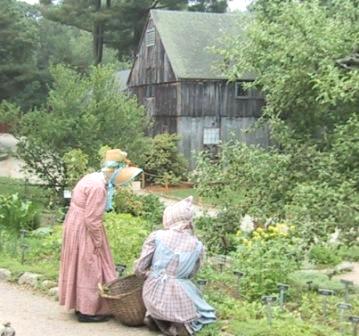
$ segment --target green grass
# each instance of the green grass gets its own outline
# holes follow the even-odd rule
[[[49,260],[51,261],[38,261],[35,263],[30,263],[26,262],[22,265],[19,257],[13,257],[0,253],[0,268],[5,268],[11,271],[13,279],[17,279],[22,273],[27,272],[31,272],[43,275],[45,279],[54,280],[58,278],[59,265],[59,261]]]

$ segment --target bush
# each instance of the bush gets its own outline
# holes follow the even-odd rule
[[[162,223],[162,218],[163,214],[164,206],[157,196],[152,194],[148,195],[137,195],[129,189],[123,188],[117,191],[115,198],[115,211],[119,213],[128,213],[136,217],[140,216],[144,219],[149,222],[151,228],[158,226]]]
[[[231,254],[234,261],[235,268],[245,273],[245,277],[241,281],[241,287],[245,296],[251,300],[259,298],[264,295],[268,295],[272,293],[277,293],[277,284],[286,282],[290,273],[299,268],[302,251],[300,245],[295,238],[290,238],[282,236],[278,236],[267,240],[255,237],[249,240],[244,237],[243,244],[240,244],[235,252]]]
[[[116,264],[120,263],[127,265],[128,269],[131,268],[136,258],[138,258],[140,254],[142,246],[150,231],[147,228],[147,224],[143,219],[134,217],[128,214],[107,213],[105,217],[105,226],[111,250]]]
[[[14,235],[19,236],[22,229],[30,231],[36,229],[39,225],[39,214],[38,209],[36,205],[30,201],[24,201],[19,198],[18,194],[14,194],[9,196],[0,195],[0,230],[6,230]]]
[[[356,209],[356,205],[359,201],[359,195],[356,191],[354,182],[347,181],[339,185],[332,185],[328,182],[313,181],[299,184],[291,191],[292,197],[291,201],[286,206],[286,217],[295,224],[300,232],[301,236],[309,242],[313,242],[314,238],[326,239],[329,233],[334,233],[335,229],[340,229],[340,239],[349,243],[357,233],[354,224],[358,219],[358,213]]]
[[[115,211],[119,213],[127,213],[137,217],[138,216],[142,213],[143,205],[141,201],[139,196],[134,193],[129,189],[125,188],[122,188],[117,190],[114,201],[115,206],[114,207]]]
[[[67,187],[73,188],[80,179],[83,176],[87,173],[88,169],[88,156],[80,149],[73,149],[63,154],[63,160],[65,171],[65,183]]]
[[[205,244],[208,251],[212,254],[226,254],[232,251],[236,248],[235,234],[239,228],[241,216],[237,209],[230,208],[220,212],[216,218],[206,216],[202,216],[195,219],[195,226],[198,230],[198,234]]]
[[[188,165],[184,157],[178,151],[177,144],[179,137],[174,134],[163,133],[155,136],[152,140],[149,150],[145,155],[146,156],[144,168],[145,172],[150,174],[146,176],[147,181],[151,183],[158,183],[164,185],[175,184],[185,179]]]
[[[342,259],[338,253],[338,249],[334,248],[334,247],[327,244],[322,243],[320,244],[314,245],[309,251],[309,260],[314,263],[316,264],[323,265],[335,265],[341,262],[343,260]]]

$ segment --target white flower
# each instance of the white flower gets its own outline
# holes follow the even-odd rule
[[[333,233],[328,237],[330,237],[328,241],[329,244],[335,245],[339,243],[339,241],[340,229],[336,228],[334,233]]]
[[[240,226],[241,231],[242,231],[248,234],[252,232],[254,229],[254,222],[252,218],[248,215],[246,215],[242,218]]]

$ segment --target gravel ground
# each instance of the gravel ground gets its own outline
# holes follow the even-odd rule
[[[152,333],[143,328],[128,328],[113,320],[103,323],[78,323],[73,314],[68,312],[56,302],[40,294],[34,293],[29,290],[15,285],[0,281],[0,323],[10,322],[15,331],[17,336],[155,336],[159,333]]]

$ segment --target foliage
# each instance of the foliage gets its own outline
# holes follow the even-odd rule
[[[22,94],[30,99],[33,92],[31,86],[35,84],[30,82],[34,80],[36,69],[36,62],[35,53],[38,41],[36,34],[36,23],[26,17],[32,13],[27,12],[27,6],[14,0],[3,0],[0,9],[0,19],[1,23],[0,40],[0,101],[4,99],[18,99]]]
[[[195,5],[189,7],[188,0],[180,0],[176,1],[168,0],[154,1],[150,0],[138,1],[133,0],[129,1],[116,0],[108,1],[105,4],[98,0],[91,3],[84,0],[67,0],[59,4],[55,1],[49,0],[41,0],[42,5],[41,9],[44,16],[48,19],[79,28],[88,32],[93,33],[94,57],[96,64],[101,62],[101,58],[103,44],[113,48],[121,59],[131,57],[135,54],[139,42],[141,37],[142,31],[148,16],[149,10],[159,8],[164,9],[179,10],[188,9],[198,11],[223,12],[227,9],[227,0],[198,1]]]
[[[338,250],[332,246],[328,244],[320,243],[315,245],[309,250],[309,255],[308,253],[309,259],[310,261],[316,264],[323,265],[335,265],[342,261],[341,257],[338,254]]]
[[[174,134],[163,133],[155,136],[152,140],[150,147],[145,155],[146,159],[145,160],[144,171],[148,174],[147,181],[168,185],[174,183],[178,183],[180,179],[184,180],[187,168],[187,164],[183,156],[179,153],[177,148],[178,136]]]
[[[54,78],[54,87],[50,92],[45,106],[28,113],[21,119],[17,134],[21,139],[19,146],[19,154],[29,167],[45,181],[51,184],[60,186],[64,185],[64,169],[62,157],[65,153],[74,148],[79,149],[88,156],[89,165],[94,167],[99,164],[98,150],[104,144],[114,147],[118,147],[129,152],[133,161],[141,163],[146,146],[144,131],[146,124],[145,112],[137,103],[134,98],[118,92],[111,67],[102,67],[92,68],[88,75],[81,75],[64,66],[54,66],[51,71]]]
[[[20,234],[20,230],[33,230],[37,228],[39,224],[38,212],[38,208],[30,201],[22,201],[17,193],[9,196],[0,195],[0,230],[6,230],[14,235],[19,236]]]
[[[233,79],[240,78],[243,72],[250,71],[257,75],[254,85],[260,87],[265,94],[267,103],[263,114],[271,119],[273,135],[284,146],[288,136],[298,139],[309,137],[324,144],[328,142],[328,137],[336,124],[345,122],[358,109],[358,70],[349,70],[340,65],[340,59],[352,54],[357,47],[359,28],[357,21],[358,9],[354,2],[350,0],[333,1],[331,6],[322,5],[321,1],[286,1],[268,0],[264,7],[258,6],[246,24],[246,34],[228,41],[228,49],[220,51],[229,65],[228,73]],[[277,117],[286,121],[286,132],[275,124]]]
[[[346,245],[339,247],[338,254],[343,260],[346,260],[358,262],[359,260],[359,247],[358,242],[356,245],[350,246]]]
[[[128,213],[134,216],[139,216],[142,211],[143,205],[140,199],[140,196],[136,195],[134,192],[129,189],[125,188],[121,188],[116,191],[115,202],[115,211],[119,213]]]
[[[128,213],[136,217],[140,216],[148,222],[151,229],[160,225],[162,221],[162,216],[164,208],[163,204],[161,202],[157,196],[151,194],[149,195],[137,195],[130,190],[125,188],[120,188],[122,189],[117,190],[115,198],[115,211],[119,213]]]
[[[339,333],[335,332],[330,328],[326,326],[312,325],[309,323],[304,322],[300,319],[290,318],[291,319],[279,320],[275,320],[270,327],[265,319],[261,320],[251,320],[243,322],[234,322],[232,327],[230,331],[234,332],[236,336],[259,336],[263,335],[270,336],[325,336],[329,334],[333,335],[339,335]]]
[[[108,213],[105,217],[105,226],[111,250],[116,264],[120,263],[127,265],[128,269],[131,268],[136,258],[138,258],[143,244],[149,233],[146,227],[146,223],[143,219],[134,217],[129,214],[122,214]]]
[[[236,141],[222,145],[218,162],[214,163],[203,153],[199,156],[198,164],[193,175],[198,193],[209,198],[211,203],[219,207],[226,216],[223,228],[214,226],[214,231],[218,232],[231,233],[238,223],[238,218],[248,213],[262,223],[271,218],[284,219],[297,226],[298,234],[308,242],[315,241],[315,237],[325,239],[336,230],[340,230],[340,241],[350,242],[356,234],[357,227],[354,223],[359,221],[357,205],[359,196],[356,183],[349,173],[357,171],[352,156],[356,153],[350,139],[344,146],[351,149],[346,152],[348,156],[348,163],[346,167],[339,168],[333,152],[322,152],[312,146],[297,146],[296,149],[285,154],[274,148],[263,149],[242,144]]]
[[[67,186],[73,188],[81,177],[85,175],[88,169],[88,155],[84,154],[80,149],[74,149],[64,154],[63,159],[64,164],[65,168],[65,182]]]
[[[53,195],[48,191],[38,185],[29,184],[26,180],[4,177],[0,177],[0,195],[5,196],[10,196],[14,194],[18,194],[21,199],[26,200],[32,199],[30,200],[41,208],[42,207],[48,206]]]
[[[9,233],[5,232],[0,232],[1,245],[2,249],[0,249],[0,267],[4,267],[10,269],[15,276],[21,275],[24,271],[39,273],[45,275],[47,279],[52,279],[56,280],[58,276],[62,239],[62,225],[57,225],[50,228],[41,228],[44,233],[40,234],[38,229],[29,233],[23,238],[20,239]],[[23,243],[26,247],[24,257],[24,264],[21,263],[22,247]]]
[[[275,150],[270,152],[258,147],[248,146],[237,141],[233,141],[221,147],[221,153],[218,162],[214,163],[203,153],[199,156],[196,169],[193,175],[193,179],[196,184],[196,188],[201,196],[206,196],[216,205],[226,208],[235,208],[239,215],[249,214],[263,219],[267,216],[278,216],[282,214],[283,209],[286,199],[286,193],[291,189],[290,176],[288,172],[289,160],[288,156],[279,153]]]
[[[327,275],[320,271],[310,270],[297,270],[288,275],[289,283],[299,289],[306,290],[309,288],[313,290],[318,290],[316,289],[323,288],[333,290],[337,292],[344,292],[344,286],[337,280],[331,280]],[[309,287],[308,281],[312,282]]]
[[[266,295],[277,292],[277,284],[286,282],[290,273],[299,268],[302,251],[300,243],[295,237],[284,234],[279,231],[273,231],[262,236],[257,229],[251,238],[246,237],[241,238],[242,244],[239,244],[236,251],[232,255],[236,269],[238,269],[247,275],[241,281],[241,285],[246,297],[253,299]]]

